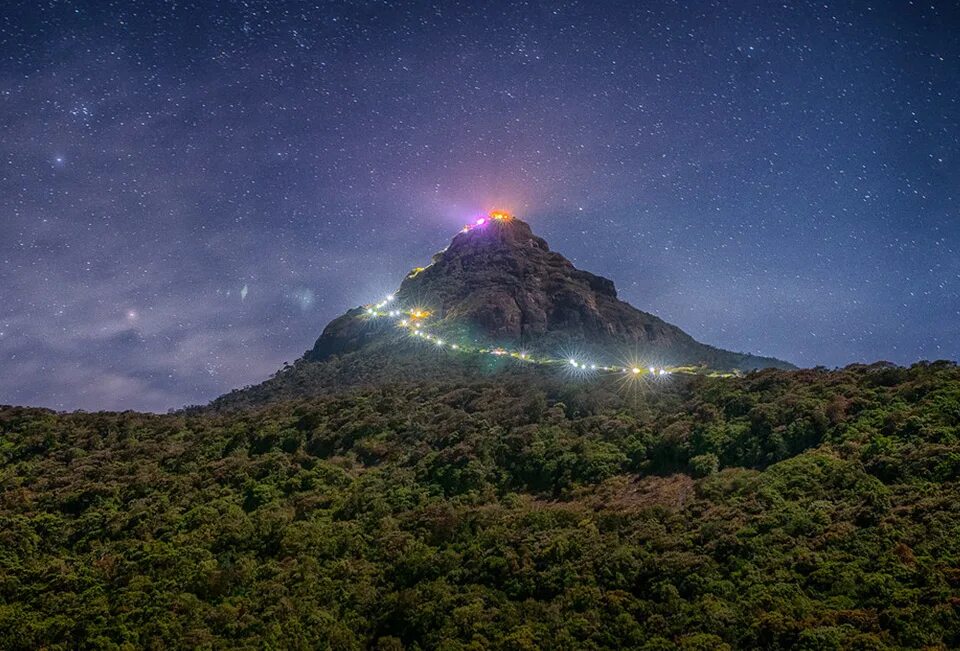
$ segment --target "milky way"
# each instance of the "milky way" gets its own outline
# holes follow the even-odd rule
[[[0,402],[67,408],[165,410],[208,400],[232,388],[259,381],[310,347],[328,319],[394,290],[405,272],[445,246],[464,222],[495,207],[513,211],[578,266],[616,280],[621,297],[716,346],[783,358],[804,366],[960,357],[960,24],[955,3],[678,3],[94,2],[4,2],[0,19]]]

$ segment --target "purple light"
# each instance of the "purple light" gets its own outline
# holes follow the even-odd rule
[[[486,223],[486,218],[483,217],[476,219],[476,225],[480,226]]]

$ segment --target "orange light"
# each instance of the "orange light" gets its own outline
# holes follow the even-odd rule
[[[508,212],[504,211],[492,211],[488,214],[490,218],[498,221],[509,221],[513,218]]]
[[[417,309],[410,312],[410,316],[414,319],[421,319],[429,317],[431,313],[426,310],[421,310]]]

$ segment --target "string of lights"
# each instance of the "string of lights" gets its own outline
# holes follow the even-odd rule
[[[716,371],[709,371],[697,366],[665,366],[640,364],[599,364],[594,361],[577,357],[556,358],[532,355],[529,351],[484,346],[474,342],[451,342],[428,332],[430,325],[428,321],[432,315],[431,310],[417,306],[398,306],[395,295],[391,294],[378,303],[364,306],[363,318],[374,319],[386,318],[393,319],[396,327],[405,331],[412,337],[441,349],[462,354],[490,355],[497,357],[509,357],[523,363],[562,366],[584,375],[591,373],[615,374],[631,378],[661,378],[675,374],[704,374],[716,377],[732,376],[736,374]],[[462,232],[469,232],[494,221],[501,222],[511,221],[512,215],[503,211],[492,211],[489,215],[477,218],[474,222],[463,227]],[[416,268],[412,274],[419,273],[424,268]]]
[[[635,376],[661,377],[677,373],[697,373],[703,371],[697,367],[678,367],[634,365],[615,365],[599,364],[588,359],[571,358],[557,358],[536,356],[526,351],[497,347],[488,347],[475,343],[451,342],[429,332],[431,311],[420,308],[404,308],[384,309],[394,303],[395,298],[391,295],[378,304],[366,306],[363,317],[368,318],[392,318],[396,327],[405,331],[412,337],[433,345],[438,348],[464,354],[485,354],[497,357],[509,357],[525,363],[545,365],[562,365],[583,373],[592,372],[614,373]]]

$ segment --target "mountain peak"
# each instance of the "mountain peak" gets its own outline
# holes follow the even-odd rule
[[[546,241],[536,235],[525,221],[509,218],[480,220],[454,237],[449,247],[435,255],[429,267],[415,269],[404,279],[395,297],[403,304],[423,304],[443,322],[474,330],[476,336],[493,340],[497,343],[564,332],[573,338],[615,332],[605,321],[602,312],[605,302],[616,300],[616,292],[612,281],[578,269],[561,254],[551,251]]]
[[[453,239],[449,248],[453,248],[473,246],[494,246],[499,245],[523,247],[533,247],[549,251],[549,247],[546,241],[534,234],[528,223],[511,215],[504,211],[492,211],[488,216],[482,217],[467,225]]]
[[[305,359],[313,362],[360,349],[372,341],[398,333],[396,325],[420,331],[419,323],[435,337],[477,345],[530,350],[555,357],[563,351],[576,350],[611,360],[636,359],[667,365],[695,365],[724,370],[791,366],[779,360],[720,350],[698,342],[677,327],[621,301],[611,280],[580,270],[559,253],[551,251],[546,241],[534,234],[528,223],[501,211],[494,211],[465,226],[444,250],[434,255],[429,266],[415,268],[405,277],[392,299],[397,309],[388,311],[396,320],[365,318],[381,314],[368,306],[354,309],[329,324]]]

